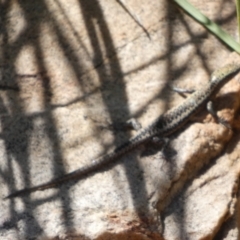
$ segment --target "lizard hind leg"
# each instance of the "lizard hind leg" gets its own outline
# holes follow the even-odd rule
[[[193,89],[185,89],[173,86],[169,84],[168,86],[172,91],[176,92],[182,96],[182,97],[186,98],[185,94],[191,94],[195,92],[195,90]]]
[[[166,148],[168,145],[170,141],[170,139],[168,138],[164,138],[156,136],[153,137],[151,142],[157,145],[160,145],[162,148],[162,150]]]
[[[142,154],[142,156],[147,156],[155,154],[155,153],[160,151],[161,158],[162,158],[166,159],[168,154],[168,148],[170,141],[170,139],[165,137],[166,138],[155,136],[154,136],[148,144],[152,145],[151,146],[151,150],[149,152],[149,147],[146,153]]]

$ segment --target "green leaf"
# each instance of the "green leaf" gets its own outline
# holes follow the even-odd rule
[[[237,52],[240,53],[240,45],[227,33],[220,27],[215,23],[205,16],[197,9],[186,0],[172,0],[176,3],[185,11],[196,20],[206,28],[218,38],[221,40],[232,49]]]

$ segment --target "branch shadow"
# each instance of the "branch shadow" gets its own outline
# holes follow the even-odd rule
[[[51,12],[49,11],[45,1],[39,1],[37,5],[33,2],[19,1],[19,5],[26,21],[26,26],[15,41],[11,42],[8,35],[7,22],[7,16],[11,8],[11,4],[7,2],[2,11],[2,28],[1,33],[4,37],[4,53],[0,63],[12,74],[5,79],[9,84],[9,79],[12,80],[12,85],[17,87],[17,81],[19,77],[15,64],[20,53],[25,46],[31,46],[34,50],[35,59],[37,59],[37,65],[41,76],[36,76],[42,85],[44,100],[43,107],[46,111],[42,114],[35,114],[28,116],[25,111],[19,95],[12,96],[8,93],[8,98],[11,99],[10,106],[12,113],[2,117],[1,121],[8,166],[6,171],[2,173],[10,192],[16,190],[16,184],[14,178],[14,165],[17,164],[23,177],[25,187],[31,187],[30,175],[31,167],[29,156],[31,136],[34,130],[34,121],[39,118],[42,118],[46,127],[45,132],[50,143],[49,147],[53,153],[52,160],[53,177],[65,174],[65,171],[61,147],[57,129],[52,110],[51,98],[53,94],[51,88],[51,79],[48,74],[48,69],[44,60],[44,50],[41,46],[40,37],[41,27],[44,22],[50,23],[57,39],[58,43],[79,80],[85,71],[79,60],[79,58],[71,47]],[[101,65],[105,57],[103,51],[107,52],[105,56],[111,60],[108,67],[97,68],[97,73],[101,83],[100,89],[112,89],[116,92],[111,96],[121,100],[123,106],[128,106],[128,102],[123,81],[123,73],[117,55],[113,41],[103,14],[102,10],[97,1],[93,0],[89,1],[79,1],[79,7],[81,10],[94,54],[92,61],[94,66]],[[75,227],[71,217],[71,200],[67,189],[62,186],[52,198],[39,201],[33,200],[28,197],[23,197],[23,210],[18,213],[14,200],[10,200],[10,221],[4,223],[2,228],[17,228],[17,224],[19,220],[23,220],[26,216],[31,219],[31,224],[26,224],[25,233],[26,238],[32,234],[40,234],[44,231],[34,216],[34,210],[46,201],[53,200],[59,200],[64,210],[62,213],[63,217],[63,224],[66,231]],[[147,196],[144,182],[139,188],[140,192],[133,187],[136,178],[130,170],[128,162],[125,162],[125,169],[128,180],[135,205],[138,206],[138,199],[147,206]],[[115,106],[115,102],[102,90],[102,98],[111,118],[112,122],[116,121],[115,115],[112,110]],[[102,40],[104,44],[104,50],[100,45],[100,40],[97,35],[96,25],[94,23],[97,19]],[[124,108],[123,114],[127,120],[130,118],[130,113],[128,108]],[[131,167],[142,168],[134,158]],[[115,135],[114,145],[116,145],[121,141]],[[79,85],[84,89],[83,83],[79,81]],[[8,111],[9,107],[6,106],[3,110]],[[19,79],[29,77],[23,75]],[[125,138],[130,138],[127,134]],[[116,81],[117,83],[117,92],[116,89]]]

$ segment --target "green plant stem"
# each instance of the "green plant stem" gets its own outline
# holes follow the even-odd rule
[[[176,3],[185,11],[196,20],[206,28],[217,37],[221,40],[232,49],[237,52],[240,53],[240,45],[227,33],[215,23],[205,16],[197,9],[190,4],[187,0],[172,0]]]

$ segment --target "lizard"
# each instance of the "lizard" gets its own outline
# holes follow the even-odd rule
[[[91,173],[99,171],[102,167],[115,161],[137,147],[150,141],[155,137],[160,137],[160,139],[168,138],[173,133],[180,129],[183,125],[187,123],[193,115],[194,115],[209,102],[210,104],[212,99],[223,85],[227,82],[236,74],[240,71],[240,64],[235,63],[233,62],[213,72],[208,83],[200,88],[199,90],[195,91],[179,105],[169,110],[165,113],[161,115],[151,124],[146,128],[140,131],[136,136],[131,138],[111,152],[98,158],[92,163],[76,170],[42,184],[28,188],[25,188],[12,193],[4,198],[7,199],[21,196],[36,191],[56,187],[65,182],[73,180],[78,180]],[[213,117],[217,117],[215,113]],[[211,110],[210,113],[214,113]]]

